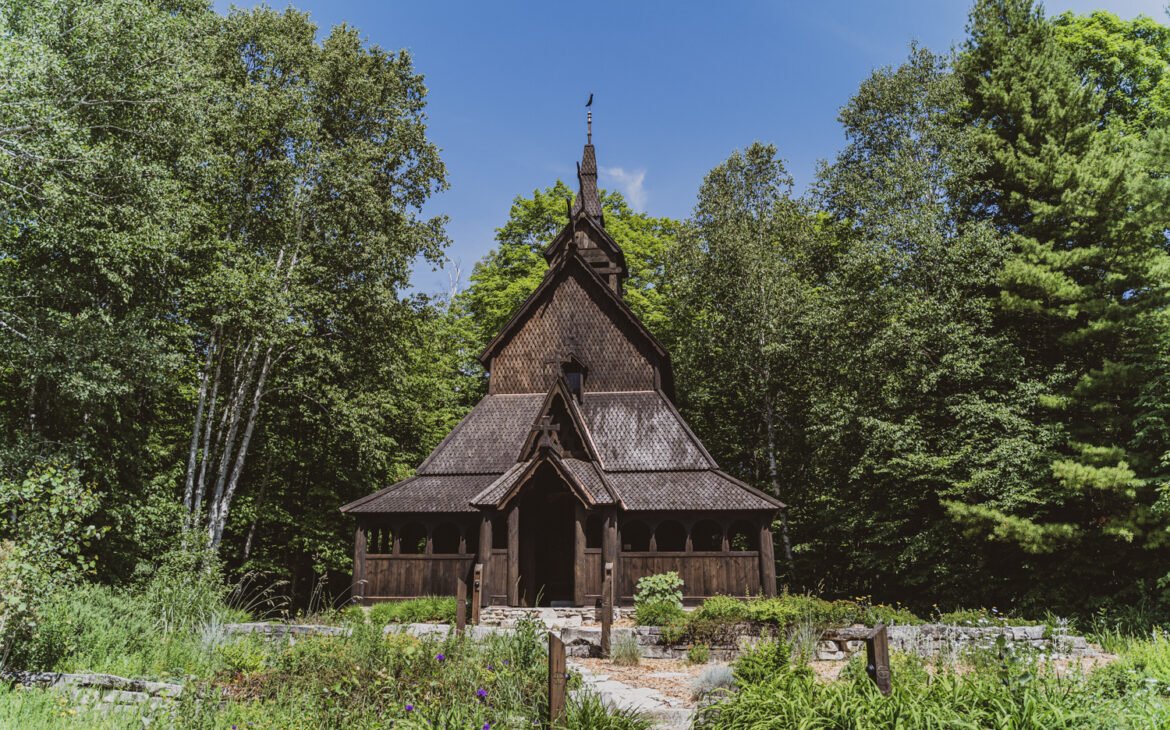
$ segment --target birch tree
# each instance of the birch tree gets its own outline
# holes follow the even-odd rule
[[[788,485],[782,479],[782,471],[792,479],[794,471],[783,467],[784,454],[801,443],[810,343],[810,318],[815,314],[817,238],[809,211],[791,195],[792,182],[774,146],[757,143],[733,154],[704,177],[691,225],[685,229],[669,269],[683,345],[677,349],[689,411],[700,423],[699,432],[712,435],[719,451],[741,461],[736,473],[751,474],[770,492],[784,499]],[[794,570],[785,517],[781,537],[790,575]]]
[[[406,52],[392,53],[364,45],[354,30],[339,26],[319,44],[306,14],[261,9],[229,13],[216,32],[213,50],[213,138],[221,142],[198,182],[206,195],[218,254],[214,265],[186,293],[194,306],[187,315],[199,324],[194,343],[198,366],[182,498],[189,524],[205,530],[209,545],[218,549],[246,471],[249,455],[266,400],[276,389],[298,389],[296,362],[331,357],[331,343],[338,338],[362,336],[341,326],[358,312],[392,318],[414,259],[421,254],[437,260],[444,242],[441,219],[421,220],[417,210],[432,192],[444,186],[444,169],[435,148],[425,137],[425,89]]]

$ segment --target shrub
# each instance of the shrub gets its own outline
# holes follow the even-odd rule
[[[636,711],[628,709],[609,709],[595,692],[579,692],[570,697],[563,720],[555,727],[576,730],[649,730],[654,723],[647,717]]]
[[[670,602],[681,608],[682,604],[682,590],[684,583],[676,570],[664,573],[641,577],[637,582],[635,596],[635,607],[643,603],[664,602]]]
[[[232,674],[250,674],[261,670],[267,665],[267,653],[266,648],[262,641],[252,637],[247,637],[243,639],[221,645],[216,648],[216,654],[226,671]]]
[[[635,622],[641,626],[657,626],[661,627],[675,624],[682,623],[685,617],[685,613],[679,605],[673,602],[658,600],[639,604],[635,606]]]
[[[706,664],[709,660],[710,654],[709,647],[705,644],[699,643],[691,646],[687,652],[687,662],[693,665]]]
[[[696,618],[730,622],[738,622],[748,620],[750,611],[748,604],[743,600],[730,596],[718,595],[707,598],[694,613]]]
[[[691,686],[692,697],[696,700],[700,700],[716,690],[729,690],[733,687],[735,682],[734,675],[730,667],[726,665],[719,664],[705,668],[701,674],[692,681]]]
[[[791,647],[787,642],[777,639],[759,641],[752,647],[740,655],[733,665],[733,672],[737,683],[741,686],[770,682],[775,677],[789,673],[792,667],[791,660],[792,652]]]
[[[368,613],[368,619],[372,625],[380,627],[390,624],[439,622],[448,623],[455,622],[456,604],[454,597],[426,596],[409,600],[379,603],[372,607]]]
[[[615,664],[623,666],[634,666],[640,663],[641,655],[641,649],[633,632],[614,633],[611,649],[611,661]]]

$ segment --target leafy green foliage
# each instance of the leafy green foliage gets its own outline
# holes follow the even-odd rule
[[[697,643],[688,648],[686,658],[688,663],[694,665],[706,664],[710,658],[710,648],[705,644],[701,643]]]
[[[658,602],[670,603],[681,609],[683,582],[676,570],[663,573],[645,576],[638,579],[634,598],[636,607],[640,605]]]
[[[685,613],[679,605],[673,601],[656,599],[638,603],[635,607],[635,622],[640,626],[652,626],[663,627],[670,626],[679,622],[684,618]]]
[[[0,668],[40,659],[41,650],[24,645],[35,635],[49,605],[75,589],[94,566],[84,553],[89,542],[97,538],[100,530],[90,522],[98,506],[98,496],[79,482],[77,471],[47,464],[19,480],[0,480],[0,511],[7,517],[0,525]]]

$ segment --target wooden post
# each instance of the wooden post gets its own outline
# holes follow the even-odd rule
[[[567,678],[565,652],[564,644],[556,634],[550,631],[548,635],[549,662],[548,667],[549,695],[549,715],[548,719],[550,728],[563,719],[565,708]]]
[[[467,604],[468,592],[468,574],[462,570],[457,577],[456,588],[456,622],[455,631],[457,635],[461,635],[464,631],[467,621],[468,608]]]
[[[478,625],[480,621],[481,602],[483,598],[483,564],[477,563],[473,567],[472,586],[471,623],[474,625]]]
[[[583,506],[579,502],[575,506],[574,560],[573,591],[573,601],[575,606],[585,606],[585,557],[586,543],[585,526],[586,514]]]
[[[508,553],[507,557],[508,565],[507,586],[508,606],[519,606],[520,554],[519,541],[519,508],[517,504],[513,504],[509,510],[507,519],[508,541]]]
[[[774,597],[776,593],[776,577],[774,549],[770,523],[766,521],[761,523],[759,535],[759,554],[761,587],[763,595],[767,597]]]
[[[353,582],[351,589],[351,595],[359,605],[363,605],[366,592],[365,558],[367,550],[365,526],[359,521],[355,534]]]
[[[889,695],[891,691],[891,675],[889,659],[888,634],[885,625],[878,624],[866,639],[867,655],[867,663],[866,672],[875,683],[882,695]]]
[[[486,579],[486,568],[490,563],[493,541],[493,522],[491,514],[484,514],[481,523],[478,551],[478,563],[477,568],[480,572],[479,581]],[[485,591],[476,594],[481,606],[486,605],[488,597]],[[473,613],[478,613],[478,608],[473,608]]]
[[[600,649],[603,658],[610,658],[611,652],[611,631],[614,609],[613,564],[606,561],[604,568],[601,602],[601,626]]]
[[[620,569],[619,555],[621,546],[616,511],[611,508],[606,517],[606,535],[603,545],[603,550],[608,547],[608,552],[603,555],[603,563],[608,563],[612,565],[614,590],[615,595],[617,591],[617,582]]]

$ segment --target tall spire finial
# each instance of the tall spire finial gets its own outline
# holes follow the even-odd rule
[[[591,106],[593,102],[593,94],[591,91],[586,106],[587,110],[587,144],[591,144],[591,139],[592,133],[591,129],[592,123],[592,115]]]

